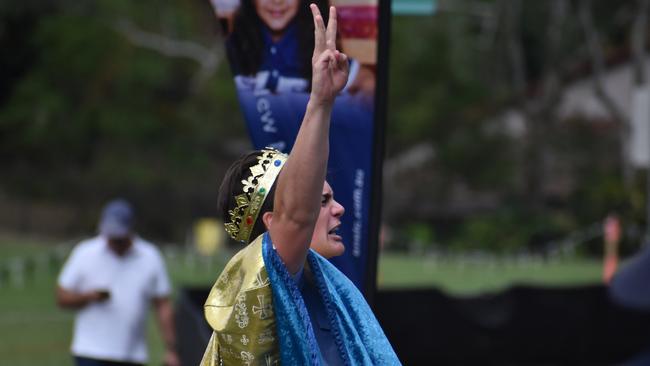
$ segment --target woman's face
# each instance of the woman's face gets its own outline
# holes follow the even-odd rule
[[[258,15],[261,19],[271,31],[274,36],[281,37],[284,31],[290,22],[297,14],[299,5],[301,0],[254,0],[255,9]]]
[[[341,255],[345,252],[345,247],[341,237],[338,232],[341,222],[341,218],[345,211],[342,205],[334,200],[334,194],[329,184],[325,181],[322,193],[321,202],[321,209],[312,235],[311,248],[326,258],[330,258]]]

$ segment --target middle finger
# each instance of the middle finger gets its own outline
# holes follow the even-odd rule
[[[315,4],[311,4],[310,8],[312,12],[314,23],[314,34],[315,38],[314,51],[314,55],[320,54],[326,47],[326,37],[325,35],[326,31],[323,19],[321,14],[318,8]]]

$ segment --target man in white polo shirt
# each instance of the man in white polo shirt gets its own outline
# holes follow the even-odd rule
[[[133,210],[127,201],[119,199],[109,202],[104,209],[100,220],[98,236],[81,242],[74,248],[59,277],[56,295],[59,306],[77,311],[71,350],[77,366],[138,365],[147,363],[146,323],[149,307],[154,305],[166,349],[165,364],[169,366],[179,366],[179,360],[176,352],[172,305],[169,299],[171,288],[162,256],[155,246],[135,235]]]

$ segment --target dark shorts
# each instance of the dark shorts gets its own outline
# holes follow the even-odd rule
[[[101,360],[84,357],[74,356],[75,364],[77,366],[143,366],[143,364],[127,362],[113,361]]]

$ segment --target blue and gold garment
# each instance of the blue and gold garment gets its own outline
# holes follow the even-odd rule
[[[289,273],[272,245],[269,234],[265,233],[250,244],[231,259],[214,285],[205,305],[205,317],[214,331],[200,366],[233,365],[320,365],[325,363],[318,344],[306,306],[297,283]],[[359,291],[340,271],[321,256],[310,249],[306,265],[319,295],[342,363],[348,365],[400,365],[399,361],[372,312]]]

